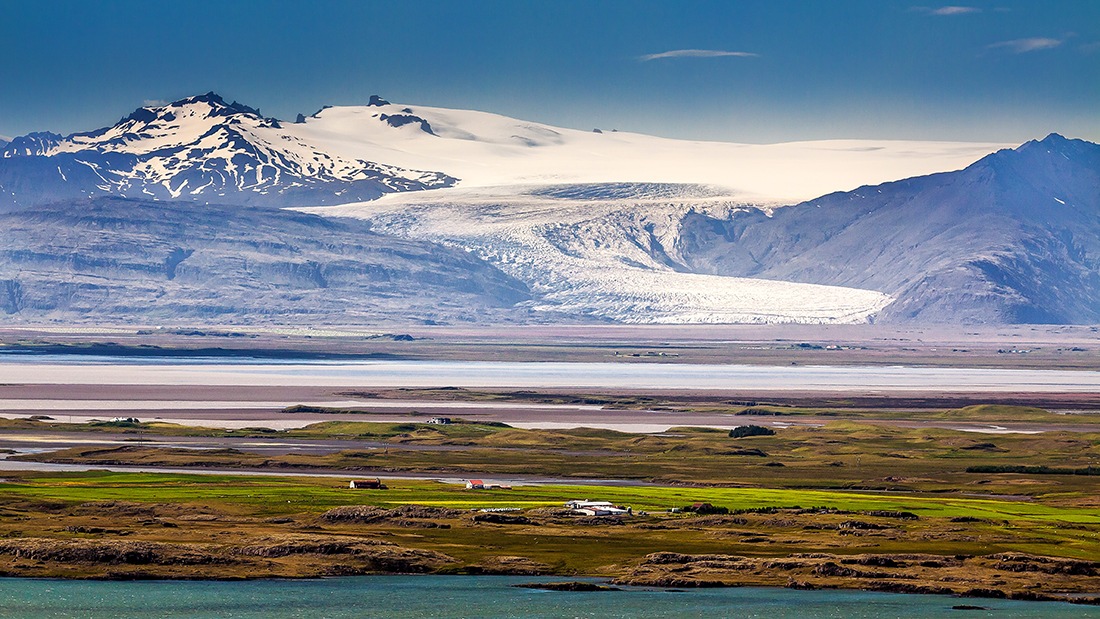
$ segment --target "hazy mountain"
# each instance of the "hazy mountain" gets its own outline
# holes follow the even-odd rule
[[[989,155],[963,170],[904,180],[827,196],[767,214],[757,211],[741,211],[724,220],[695,212],[684,220],[679,241],[685,268],[713,274],[848,286],[881,291],[896,298],[877,318],[888,321],[1048,323],[1100,323],[1100,145],[1054,135]]]
[[[527,311],[513,307],[531,297],[525,286],[464,251],[376,234],[359,221],[330,219],[281,210],[103,198],[0,215],[0,313],[5,321],[86,320],[155,323],[180,319],[199,322],[253,322],[358,323],[384,321],[505,321],[523,318]]]

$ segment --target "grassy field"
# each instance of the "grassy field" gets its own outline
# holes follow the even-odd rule
[[[389,479],[386,491],[350,491],[344,478],[329,478],[98,472],[50,473],[22,473],[0,482],[0,496],[56,503],[81,503],[103,501],[129,501],[151,503],[209,503],[227,510],[244,506],[253,514],[266,515],[322,510],[351,503],[393,507],[407,503],[464,509],[512,507],[524,508],[560,506],[570,499],[593,498],[631,506],[636,510],[661,511],[706,501],[735,511],[775,507],[828,508],[845,511],[908,511],[924,517],[970,517],[1013,522],[1055,522],[1100,525],[1100,511],[1092,507],[1069,507],[1021,501],[876,493],[750,488],[639,486],[597,486],[578,484],[517,485],[510,490],[471,491],[460,485],[418,480]]]
[[[1088,504],[1100,481],[1100,433],[1078,432],[990,435],[931,428],[902,428],[851,421],[833,421],[821,426],[794,426],[781,429],[774,435],[734,439],[718,429],[678,428],[659,434],[639,435],[603,430],[525,430],[492,425],[458,423],[446,426],[332,421],[284,432],[202,430],[164,424],[69,426],[75,432],[108,429],[139,435],[186,434],[228,438],[228,448],[215,450],[176,449],[145,446],[139,441],[123,446],[85,446],[30,456],[26,459],[98,465],[185,466],[279,470],[336,469],[350,472],[395,471],[448,476],[514,476],[533,475],[569,479],[581,484],[585,478],[629,479],[667,485],[712,485],[799,490],[849,490],[932,493],[938,496],[1007,495],[1037,498],[1058,504]],[[244,445],[272,435],[284,443],[324,439],[337,441],[331,453],[258,453]],[[998,472],[1019,466],[1044,467],[1021,473]],[[10,424],[32,429],[37,422],[23,421]],[[1052,474],[1073,469],[1084,475]]]
[[[893,427],[850,419],[776,429],[775,435],[732,438],[724,431],[685,427],[647,436],[602,430],[525,430],[490,424],[365,423],[335,420],[289,431],[227,431],[156,424],[53,424],[48,421],[7,421],[7,432],[67,431],[88,439],[101,431],[146,439],[160,435],[215,437],[224,448],[186,449],[133,444],[89,445],[17,458],[82,464],[342,472],[334,477],[253,476],[90,471],[77,473],[10,472],[0,480],[0,573],[13,575],[110,578],[312,576],[392,571],[604,575],[635,583],[680,586],[703,583],[826,586],[1023,596],[1100,592],[1100,466],[1100,432],[987,435],[939,429]],[[388,471],[491,480],[534,475],[561,480],[541,485],[516,484],[512,490],[469,491],[460,485],[389,477],[387,490],[349,490],[348,478],[382,476]],[[631,507],[634,515],[623,519],[587,519],[561,510],[567,500],[588,498]],[[247,447],[268,437],[285,446],[331,441],[330,453],[260,453]],[[1005,415],[1038,418],[1051,413],[1026,409],[981,408],[943,413],[974,419]],[[725,513],[710,516],[668,511],[707,502]],[[486,521],[479,510],[504,508],[518,521]],[[595,477],[634,481],[612,486],[590,483]],[[345,506],[356,506],[351,520],[330,516]],[[1020,466],[1043,467],[1020,472],[999,472]]]
[[[344,478],[316,478],[87,472],[59,474],[17,473],[0,482],[0,569],[9,574],[76,577],[195,576],[213,577],[326,575],[342,569],[381,571],[375,558],[360,567],[332,549],[334,544],[386,543],[386,553],[440,553],[431,571],[467,573],[507,572],[654,578],[644,567],[654,553],[741,557],[761,564],[753,574],[724,572],[707,563],[702,575],[743,584],[783,584],[787,571],[837,586],[860,586],[857,582],[820,573],[823,559],[866,561],[866,556],[895,557],[981,557],[1017,553],[1088,561],[1100,554],[1100,515],[1094,507],[1070,507],[1033,502],[850,492],[754,488],[614,487],[575,485],[518,486],[511,490],[469,491],[458,485],[426,481],[387,479],[388,490],[357,491],[346,488]],[[412,505],[455,510],[424,520],[385,519],[366,522],[326,521],[327,511],[347,504],[395,508]],[[134,566],[116,558],[103,565],[101,558],[114,546],[100,547],[84,560],[90,544],[130,544],[125,548],[153,548],[168,555],[185,546],[193,563],[198,552],[215,553],[197,564],[149,559]],[[561,504],[574,497],[607,500],[634,508],[634,515],[622,521],[562,517]],[[520,526],[476,522],[474,509],[519,508],[527,520]],[[666,511],[704,501],[731,511],[726,516],[700,516]],[[241,562],[241,553],[275,557],[258,562]],[[1019,578],[1051,577],[1036,572]]]

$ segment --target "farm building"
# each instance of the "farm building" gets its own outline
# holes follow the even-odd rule
[[[610,502],[606,501],[595,501],[586,499],[584,500],[572,500],[564,504],[576,513],[581,515],[596,516],[606,516],[629,515],[633,513],[632,509],[628,507],[617,506]]]
[[[513,489],[510,487],[512,486],[494,483],[488,483],[482,480],[472,479],[466,481],[466,489],[485,490],[491,490],[495,489],[508,490]]]
[[[442,425],[448,425],[452,423],[452,419],[448,417],[433,417],[428,420],[427,424]]]
[[[376,478],[377,479],[357,480],[351,480],[349,483],[349,489],[388,489],[380,480]]]

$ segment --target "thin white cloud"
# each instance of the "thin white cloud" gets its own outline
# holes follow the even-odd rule
[[[986,46],[990,49],[1005,49],[1018,54],[1031,52],[1055,48],[1061,45],[1065,40],[1059,39],[1040,37],[1017,39],[999,42]]]
[[[979,13],[983,10],[977,7],[949,5],[935,8],[923,6],[915,6],[910,8],[911,11],[937,16],[950,16]]]
[[[678,50],[671,50],[659,53],[643,55],[639,57],[640,61],[646,62],[654,60],[669,58],[704,58],[727,57],[758,57],[759,54],[741,51],[712,50],[696,49],[682,49]]]
[[[937,16],[948,16],[968,14],[980,12],[982,10],[976,7],[964,6],[946,6],[934,9],[930,13]]]
[[[158,107],[163,106],[168,104],[168,102],[163,100],[157,99],[147,99],[143,101],[143,107]]]

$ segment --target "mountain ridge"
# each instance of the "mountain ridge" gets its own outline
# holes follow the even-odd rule
[[[677,140],[616,131],[591,132],[563,128],[484,112],[392,103],[375,94],[361,106],[324,106],[310,116],[301,115],[291,122],[261,116],[259,110],[210,92],[165,104],[138,108],[109,127],[63,136],[45,131],[21,136],[0,150],[0,211],[25,208],[58,200],[110,195],[126,197],[262,206],[320,206],[372,200],[389,193],[462,186],[631,182],[711,184],[754,202],[777,204],[815,197],[829,191],[925,173],[961,168],[1002,144],[843,140],[765,145]]]
[[[286,210],[103,197],[0,215],[4,241],[0,249],[0,312],[8,322],[104,322],[129,321],[145,324],[176,321],[224,323],[286,322],[337,323],[521,321],[529,312],[524,305],[532,297],[527,287],[465,251],[377,234],[360,222],[325,218]]]
[[[494,307],[488,314],[527,321],[568,320],[634,322],[1100,322],[1099,146],[1055,134],[1008,149],[961,143],[835,141],[758,145],[672,140],[622,132],[577,131],[481,112],[396,104],[375,95],[363,106],[324,107],[291,123],[263,116],[258,109],[208,93],[163,105],[140,107],[110,127],[66,136],[45,132],[18,137],[0,150],[0,214],[8,225],[6,263],[6,311],[23,315],[74,305],[65,300],[103,290],[156,303],[181,292],[200,257],[216,255],[224,262],[209,265],[208,290],[186,289],[197,299],[229,298],[218,315],[256,315],[255,303],[239,294],[244,280],[292,316],[312,315],[275,292],[280,285],[314,286],[308,294],[296,292],[328,320],[338,320],[343,306],[324,285],[329,273],[359,273],[369,290],[381,259],[351,238],[357,233],[382,247],[404,243],[423,249],[398,269],[432,280],[433,270],[498,286],[472,295],[456,283],[432,285],[436,321],[477,319],[469,307]],[[283,265],[252,275],[228,266],[224,247],[191,248],[188,234],[217,238],[216,218],[235,230],[235,247],[254,252],[246,222],[261,246],[270,249],[277,225],[287,224],[308,260],[280,254],[260,260]],[[115,222],[131,206],[119,245],[86,232],[91,223],[63,215],[84,209]],[[287,206],[320,216],[307,225],[287,215],[257,213]],[[323,220],[337,221],[338,253],[310,236],[328,234]],[[180,295],[172,307],[193,318],[203,313]],[[431,314],[412,298],[389,292],[409,304],[411,315]],[[155,240],[155,257],[140,248],[140,234]],[[180,234],[163,229],[159,216],[175,222]],[[361,269],[352,264],[357,251],[369,258]],[[71,261],[49,259],[63,247]],[[117,310],[141,315],[139,308],[121,304]],[[824,188],[802,200],[781,200]],[[395,305],[375,309],[392,318]],[[72,239],[54,249],[51,238]],[[102,315],[104,304],[84,305]],[[347,290],[339,298],[360,298]]]
[[[320,204],[373,199],[387,192],[434,188],[452,185],[456,179],[437,172],[405,169],[321,152],[281,131],[283,123],[239,102],[227,103],[213,92],[162,105],[141,107],[109,127],[62,136],[45,131],[15,138],[0,151],[0,211],[26,208],[61,200],[110,195],[124,197],[277,207],[303,203]]]
[[[725,223],[702,216],[691,217],[684,230],[688,267],[710,273],[850,286],[881,291],[896,297],[877,319],[934,322],[996,322],[1083,323],[1100,322],[1100,162],[1100,145],[1054,135],[993,153],[960,171],[918,177],[834,194],[775,211],[771,216],[741,212]]]

